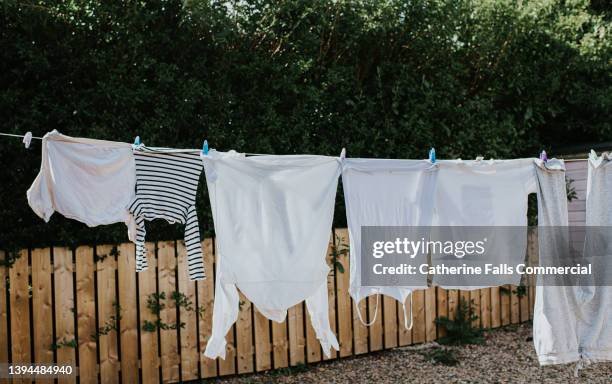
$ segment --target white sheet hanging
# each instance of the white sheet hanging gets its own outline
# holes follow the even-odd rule
[[[328,307],[327,276],[330,270],[326,262],[326,255],[330,234],[340,165],[339,158],[320,156],[257,156],[251,157],[223,156],[212,149],[203,159],[215,225],[217,253],[217,271],[212,334],[204,353],[208,358],[225,357],[225,336],[238,317],[239,307],[238,289],[269,319],[280,322],[285,319],[288,308],[304,300],[313,326],[325,354],[329,356],[332,347],[338,350],[338,343],[329,323]]]
[[[349,292],[355,303],[355,308],[361,321],[365,323],[359,310],[358,303],[366,297],[377,294],[389,295],[404,305],[405,325],[409,330],[412,316],[406,313],[405,303],[413,289],[427,289],[427,277],[423,275],[413,275],[409,286],[393,286],[365,287],[361,285],[361,226],[404,226],[427,231],[427,228],[417,228],[431,225],[431,221],[436,183],[437,167],[425,160],[361,159],[345,159],[343,163],[342,178],[350,242],[350,283]],[[415,265],[427,262],[427,254],[417,256]],[[414,239],[427,238],[430,233],[420,233],[414,235]],[[373,318],[370,323],[375,321],[377,309]]]
[[[65,136],[55,130],[43,136],[41,170],[27,192],[28,203],[37,215],[48,222],[52,214],[56,211],[69,218],[83,222],[90,227],[121,222],[129,223],[131,219],[127,207],[135,192],[135,164],[131,144]]]
[[[452,235],[456,241],[464,240],[466,231],[462,232],[461,227],[516,227],[516,230],[508,231],[502,236],[498,231],[499,241],[495,241],[496,229],[492,228],[486,246],[489,257],[498,258],[489,260],[492,264],[504,263],[515,265],[524,260],[527,246],[527,224],[528,194],[536,192],[536,181],[533,165],[534,159],[517,159],[513,160],[438,160],[440,168],[438,175],[434,213],[433,226],[453,226],[458,228]],[[470,276],[465,276],[464,284],[454,285],[449,281],[458,281],[459,276],[434,275],[433,284],[449,289],[479,289],[485,286],[469,285]],[[513,284],[517,286],[520,282],[520,274],[499,275],[498,285]],[[431,236],[433,240],[452,240],[448,238],[440,239],[440,235],[434,229]],[[432,254],[432,264],[437,264],[437,258]],[[507,236],[513,236],[513,240],[509,241]]]

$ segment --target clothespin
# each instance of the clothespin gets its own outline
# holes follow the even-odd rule
[[[22,141],[24,144],[26,149],[28,149],[30,146],[32,138],[32,132],[28,131],[24,136]]]
[[[340,156],[340,160],[344,160],[346,156],[346,149],[344,148],[342,148]]]
[[[544,150],[540,153],[539,158],[539,159],[545,163],[549,160],[548,159],[547,154],[545,150]]]
[[[429,152],[429,161],[433,164],[437,163],[436,162],[436,155],[435,148],[432,147]]]
[[[134,146],[138,146],[141,145],[141,141],[140,136],[136,136],[135,140],[134,141]]]
[[[203,155],[208,155],[209,149],[208,143],[207,140],[204,140],[203,144],[202,151],[201,151]]]

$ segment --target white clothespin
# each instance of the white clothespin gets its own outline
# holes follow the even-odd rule
[[[346,157],[346,149],[344,148],[342,148],[340,156],[340,159],[341,161],[345,159]]]
[[[30,146],[32,138],[32,132],[28,131],[24,136],[22,141],[24,144],[26,149],[28,149]]]

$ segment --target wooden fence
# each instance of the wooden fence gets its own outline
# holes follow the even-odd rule
[[[275,369],[325,360],[303,303],[291,308],[285,322],[280,324],[267,320],[242,296],[238,321],[229,333],[226,359],[210,360],[201,355],[210,334],[214,288],[214,248],[212,239],[205,239],[203,245],[209,278],[200,282],[189,282],[186,271],[186,250],[183,242],[147,243],[149,254],[149,270],[135,274],[135,247],[128,243],[115,247],[108,246],[41,249],[23,250],[12,268],[0,267],[0,293],[0,362],[69,363],[78,367],[80,382],[127,383],[177,382]],[[492,328],[532,319],[534,288],[528,287],[526,294],[509,286],[469,291],[447,290],[433,287],[413,294],[414,327],[411,331],[404,330],[402,307],[395,300],[384,297],[379,315],[371,327],[364,327],[358,319],[348,292],[349,278],[347,229],[337,229],[329,250],[330,263],[334,251],[340,265],[328,278],[330,320],[340,344],[340,351],[332,353],[333,359],[434,340],[445,332],[433,322],[438,315],[453,318],[460,298],[472,301],[476,327]],[[361,305],[362,313],[373,315],[376,297]],[[529,253],[536,251],[530,234]],[[61,381],[76,382],[76,377]]]

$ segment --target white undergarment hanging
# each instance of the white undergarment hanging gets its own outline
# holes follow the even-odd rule
[[[412,233],[414,239],[428,238],[428,228],[431,222],[436,183],[437,166],[426,160],[364,159],[345,159],[343,163],[342,178],[350,242],[350,283],[349,292],[355,303],[355,308],[361,320],[365,325],[357,303],[369,296],[377,294],[389,295],[404,305],[405,327],[411,329],[411,314],[406,313],[406,300],[414,289],[427,289],[427,276],[423,274],[412,275],[410,286],[361,286],[362,226],[398,226],[407,227],[401,231],[415,230],[427,233]],[[427,254],[419,254],[412,263],[417,266],[427,262]],[[375,321],[379,303],[377,303],[374,319],[370,319],[369,324]]]
[[[339,349],[338,342],[330,327],[328,309],[327,276],[330,270],[326,262],[326,255],[330,237],[340,164],[339,158],[322,156],[275,156],[271,155],[247,157],[224,156],[212,149],[203,159],[216,232],[217,268],[212,334],[204,353],[208,358],[225,357],[226,344],[225,336],[237,319],[239,311],[238,288],[264,316],[277,322],[285,321],[288,308],[305,300],[312,324],[326,356],[330,356],[331,348]]]
[[[135,193],[135,163],[131,144],[125,143],[66,136],[55,130],[43,136],[41,167],[40,171],[27,193],[28,203],[37,215],[48,222],[52,214],[56,211],[68,218],[80,221],[91,227],[122,222],[129,226],[133,221],[127,207]]]

